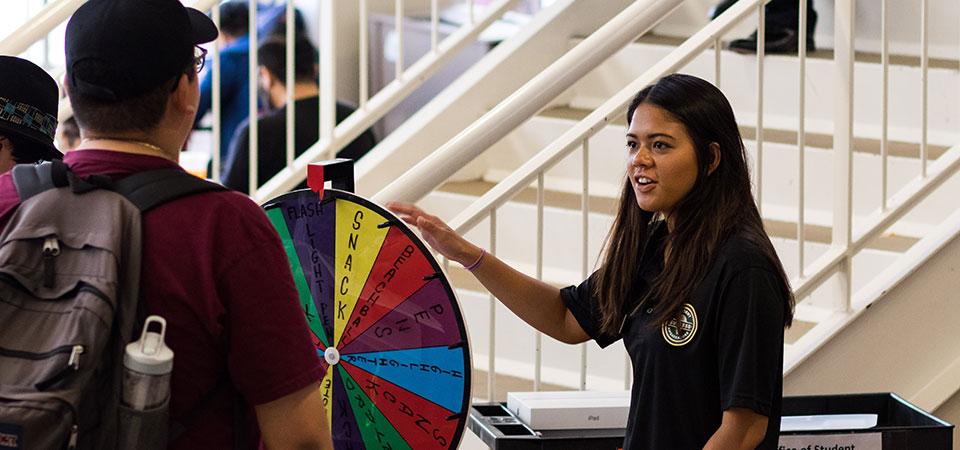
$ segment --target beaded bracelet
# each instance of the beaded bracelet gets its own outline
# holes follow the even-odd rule
[[[476,261],[469,265],[464,267],[467,271],[472,272],[479,267],[487,253],[484,249],[481,249],[481,253],[480,255],[476,260]]]

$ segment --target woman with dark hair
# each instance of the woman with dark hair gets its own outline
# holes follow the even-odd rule
[[[490,291],[523,320],[549,336],[570,344],[594,339],[602,348],[622,338],[633,365],[633,389],[624,449],[777,449],[782,389],[783,331],[792,321],[793,299],[784,270],[766,233],[752,195],[744,147],[732,109],[723,94],[711,84],[693,76],[673,74],[640,91],[627,109],[626,174],[618,212],[607,240],[599,269],[580,285],[559,289],[521,274],[459,236],[437,218],[407,204],[387,205],[405,221],[419,228],[428,244],[449,259],[463,263]]]

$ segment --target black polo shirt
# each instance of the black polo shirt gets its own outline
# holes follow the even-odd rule
[[[723,411],[734,407],[747,408],[769,418],[767,433],[759,449],[776,449],[779,435],[782,389],[784,299],[777,288],[776,270],[754,243],[739,235],[732,236],[725,241],[691,301],[685,304],[676,318],[661,327],[652,322],[658,307],[638,304],[662,269],[666,226],[659,225],[654,228],[638,269],[635,300],[625,302],[625,311],[629,313],[618,335],[599,333],[599,308],[591,293],[591,278],[578,285],[561,290],[562,299],[587,334],[603,348],[622,338],[632,363],[634,377],[624,450],[654,449],[700,450],[720,426]]]

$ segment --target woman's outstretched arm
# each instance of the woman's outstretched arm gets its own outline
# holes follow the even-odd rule
[[[437,217],[426,213],[414,205],[401,203],[388,203],[387,207],[405,222],[418,228],[425,241],[435,250],[449,259],[468,267],[479,261],[471,272],[488,290],[516,315],[536,329],[562,342],[573,344],[587,341],[589,337],[563,302],[558,288],[523,274],[463,238]]]

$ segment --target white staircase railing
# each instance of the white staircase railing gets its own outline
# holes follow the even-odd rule
[[[853,230],[852,200],[854,52],[854,0],[835,0],[835,48],[834,53],[836,93],[833,148],[834,184],[832,239],[830,250],[809,264],[804,261],[803,238],[806,221],[804,215],[804,114],[806,71],[806,1],[799,2],[800,20],[799,76],[798,177],[797,237],[799,241],[799,273],[790,281],[800,309],[813,292],[821,288],[831,291],[833,301],[813,309],[827,309],[827,317],[790,346],[785,356],[784,370],[787,374],[842,327],[845,320],[867,305],[852,303],[851,280],[853,257],[952,177],[960,172],[960,145],[955,146],[928,165],[926,148],[927,122],[927,40],[921,42],[921,100],[920,174],[891,197],[887,192],[887,111],[883,112],[880,148],[881,168],[877,178],[882,183],[880,207]],[[678,70],[712,46],[715,53],[715,82],[719,85],[721,62],[721,37],[756,12],[759,18],[758,30],[764,30],[763,0],[741,0],[686,41],[493,187],[454,218],[449,225],[459,233],[467,233],[486,220],[490,227],[489,252],[496,253],[497,210],[535,182],[537,193],[537,219],[536,274],[542,278],[543,268],[545,173],[578,149],[582,149],[582,276],[587,277],[589,265],[587,238],[590,190],[588,163],[590,138],[623,114],[629,102],[638,91],[665,75]],[[482,119],[376,196],[381,201],[399,199],[415,202],[440,185],[449,176],[530,116],[535,109],[516,99],[541,92],[526,89],[549,84],[554,80],[534,80]],[[757,56],[757,154],[754,162],[758,203],[762,197],[763,117],[764,34],[758,36],[760,52]],[[488,383],[489,398],[494,399],[495,346],[495,299],[490,296]],[[883,0],[882,91],[880,95],[884,109],[888,104],[887,0]],[[535,389],[541,384],[541,341],[536,334],[533,381]],[[585,389],[586,347],[581,350],[580,387]],[[586,39],[576,49],[586,53],[599,44]],[[922,36],[927,36],[925,0],[921,5]],[[839,283],[827,284],[830,278],[839,278]],[[552,99],[540,99],[541,107]],[[524,108],[520,115],[513,108]]]
[[[78,7],[87,0],[57,0],[48,4],[32,18],[11,33],[0,42],[0,55],[18,55],[27,51],[29,47],[46,37],[52,29],[67,20]]]
[[[249,190],[257,201],[263,201],[286,192],[305,179],[307,164],[319,159],[330,158],[388,113],[432,76],[444,68],[467,46],[478,41],[480,34],[516,6],[519,0],[495,0],[482,7],[473,0],[461,0],[466,12],[465,23],[441,40],[439,0],[430,0],[430,51],[418,60],[411,62],[405,58],[403,42],[404,21],[406,17],[404,0],[394,0],[394,26],[398,39],[395,66],[394,80],[377,92],[370,94],[368,24],[371,8],[368,0],[361,0],[357,3],[317,0],[319,27],[319,80],[320,94],[319,142],[295,158],[293,108],[287,108],[287,130],[286,167],[262,186],[258,185],[257,120],[250,121]],[[338,71],[337,19],[346,8],[359,8],[358,109],[340,124],[335,123],[337,73],[354,70]],[[85,0],[56,0],[0,42],[0,54],[16,55],[25,52],[30,46],[46,37],[52,30],[66,21]],[[212,71],[212,136],[211,143],[212,178],[219,179],[221,170],[220,75],[220,44],[214,41],[211,45]],[[257,111],[259,63],[257,59],[258,33],[250,31],[248,76],[251,81],[247,95],[250,111]],[[294,27],[287,27],[285,38],[287,54],[286,74],[287,104],[293,104],[294,75],[293,55]],[[211,11],[214,22],[219,25],[219,0],[184,0],[184,4],[202,11]],[[248,0],[249,31],[258,27],[257,10],[258,0]],[[60,106],[60,121],[73,115],[68,100],[64,99]],[[287,0],[285,14],[287,23],[293,23],[295,1]],[[61,72],[54,74],[56,79],[62,76]],[[277,152],[282,149],[264,149]]]
[[[615,52],[651,29],[682,3],[682,0],[638,0],[632,4],[508,98],[495,107],[474,124],[411,169],[401,178],[387,186],[374,196],[374,200],[402,200],[411,201],[421,198],[441,184],[447,178],[534,114]]]

